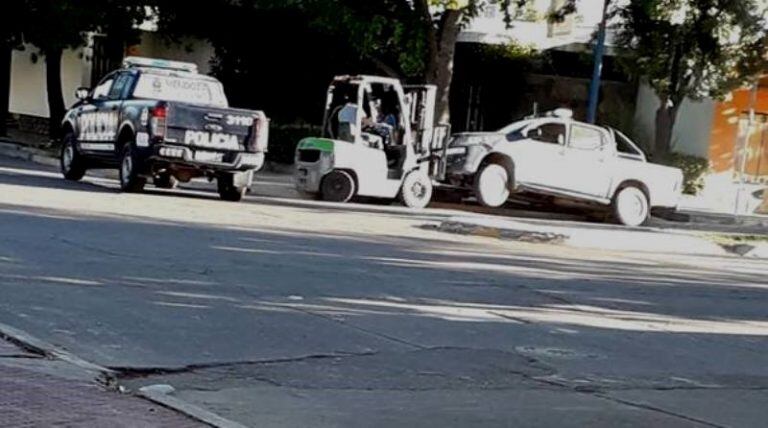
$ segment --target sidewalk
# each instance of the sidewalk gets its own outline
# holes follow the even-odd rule
[[[199,427],[207,426],[187,417],[143,399],[110,391],[96,383],[92,372],[85,372],[62,361],[52,360],[24,350],[0,338],[0,426],[5,428],[62,426],[67,427]]]
[[[692,231],[652,228],[631,228],[601,224],[588,224],[563,221],[555,224],[529,219],[505,219],[489,216],[474,216],[470,217],[453,217],[441,222],[436,229],[442,232],[464,235],[482,236],[508,240],[569,246],[576,248],[622,251],[715,256],[736,255],[755,258],[768,258],[768,242],[760,241],[742,245],[722,243],[697,231]]]

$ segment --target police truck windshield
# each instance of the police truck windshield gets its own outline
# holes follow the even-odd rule
[[[133,97],[173,102],[178,102],[227,108],[228,104],[222,85],[218,81],[199,78],[150,73],[141,73],[133,93]]]

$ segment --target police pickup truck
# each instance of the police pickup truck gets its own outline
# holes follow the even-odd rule
[[[263,166],[268,142],[268,120],[263,112],[229,108],[222,84],[214,78],[199,73],[195,64],[144,58],[130,57],[125,59],[123,68],[108,74],[93,90],[79,88],[76,95],[79,101],[67,113],[63,122],[60,164],[64,177],[69,180],[80,180],[89,168],[119,168],[120,188],[126,192],[140,192],[149,179],[160,188],[173,188],[178,181],[186,182],[199,176],[217,180],[219,196],[224,200],[240,201],[251,185],[254,173]]]

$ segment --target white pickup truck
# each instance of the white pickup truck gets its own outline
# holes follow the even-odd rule
[[[557,110],[548,116],[518,121],[494,133],[464,133],[454,135],[448,149],[446,178],[447,184],[460,188],[473,190],[478,202],[489,207],[500,207],[512,196],[530,196],[551,202],[574,202],[602,209],[608,208],[619,223],[629,226],[639,226],[647,223],[653,208],[676,208],[682,191],[683,175],[681,170],[649,163],[641,150],[628,138],[619,131],[572,120],[570,110]]]

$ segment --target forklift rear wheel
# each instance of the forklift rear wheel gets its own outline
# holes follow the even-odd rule
[[[433,190],[432,182],[427,175],[419,171],[414,171],[407,175],[404,181],[400,195],[400,199],[404,205],[410,208],[421,209],[426,207],[431,201]]]
[[[356,192],[356,185],[353,178],[347,171],[335,170],[326,175],[322,181],[321,188],[322,200],[330,202],[345,203],[352,199]]]

